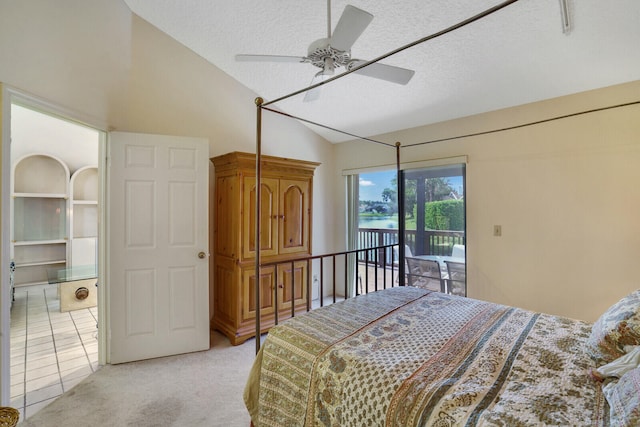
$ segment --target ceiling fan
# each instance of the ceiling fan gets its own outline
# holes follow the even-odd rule
[[[351,58],[351,47],[364,31],[373,18],[372,14],[351,5],[346,6],[332,35],[331,31],[331,9],[330,0],[327,0],[327,30],[328,36],[315,41],[309,46],[307,56],[256,55],[248,54],[239,54],[235,57],[237,61],[284,62],[310,63],[321,69],[312,79],[311,86],[327,79],[333,75],[336,68],[343,67],[348,71],[367,61]],[[353,72],[355,73],[403,85],[407,84],[414,75],[415,71],[403,68],[377,63],[373,63]],[[307,91],[304,99],[305,103],[319,98],[320,87]]]

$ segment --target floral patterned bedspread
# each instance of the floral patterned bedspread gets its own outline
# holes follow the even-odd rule
[[[409,287],[399,287],[350,299],[289,320],[271,330],[258,356],[245,393],[245,400],[255,426],[473,426],[608,425],[608,409],[599,385],[590,379],[587,370],[594,364],[583,348],[590,331],[590,324],[496,304]]]

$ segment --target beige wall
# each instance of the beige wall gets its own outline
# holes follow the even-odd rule
[[[210,157],[232,151],[255,152],[256,110],[254,100],[257,95],[197,55],[135,15],[119,0],[72,0],[56,1],[40,0],[16,1],[0,0],[0,82],[52,105],[71,117],[106,130],[203,137],[210,139]],[[265,113],[263,128],[263,153],[321,162],[315,176],[313,226],[316,230],[333,222],[333,200],[330,188],[334,146],[297,122]],[[313,250],[318,253],[332,250],[333,243],[327,233],[316,233],[313,242]]]
[[[109,130],[206,137],[210,140],[210,157],[232,151],[255,151],[255,94],[220,70],[135,15],[119,0],[67,0],[55,2],[40,0],[17,2],[1,0],[0,6],[0,82],[69,111],[76,118]],[[317,181],[327,181],[324,176],[332,161],[332,145],[297,122],[277,117],[264,117],[264,153],[322,162]],[[320,188],[319,193],[327,193],[326,189]]]
[[[469,296],[580,319],[593,321],[611,304],[624,295],[640,287],[635,268],[640,247],[640,105],[633,105],[491,134],[401,149],[403,161],[427,160],[462,155],[468,156],[467,175],[467,243]],[[640,99],[640,81],[614,87],[381,136],[386,141],[401,141],[404,145],[505,127]],[[336,189],[343,180],[340,172],[345,169],[385,164],[395,165],[395,151],[373,144],[350,142],[336,146]],[[492,236],[493,225],[502,225],[502,237]],[[336,237],[344,234],[344,227],[343,223],[336,231]],[[336,199],[339,204],[344,197],[341,193]],[[367,156],[360,155],[366,148]]]
[[[0,82],[68,110],[76,118],[110,130],[206,137],[210,139],[210,155],[215,156],[232,150],[251,151],[255,149],[255,94],[220,70],[135,15],[119,0],[69,0],[54,2],[39,0],[16,2],[2,0],[0,6]],[[264,153],[319,161],[328,166],[332,160],[330,144],[297,122],[280,118],[267,119],[265,124]]]
[[[402,158],[415,160],[468,155],[468,249],[470,296],[593,321],[615,299],[638,287],[634,275],[634,258],[640,251],[640,235],[636,217],[640,203],[640,177],[639,106],[633,106],[482,136],[404,149]],[[0,81],[72,112],[75,117],[106,128],[125,131],[209,137],[211,156],[234,150],[253,151],[255,142],[255,94],[144,21],[131,14],[123,2],[116,0],[14,1],[0,0]],[[314,230],[333,230],[333,234],[314,232],[314,253],[341,250],[344,239],[344,199],[342,169],[394,163],[394,150],[357,142],[333,146],[294,121],[264,113],[264,153],[322,162],[315,179]],[[405,131],[388,136],[388,140],[400,140],[405,144],[501,127],[639,98],[640,84],[636,83]],[[495,223],[503,226],[503,237],[497,238],[490,234]]]

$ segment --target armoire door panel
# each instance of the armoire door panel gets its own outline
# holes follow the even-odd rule
[[[308,251],[308,244],[309,226],[308,222],[309,214],[309,185],[308,181],[298,180],[286,180],[280,180],[280,201],[279,205],[280,219],[279,253],[289,253],[304,252]]]
[[[239,238],[239,232],[240,220],[236,206],[239,202],[238,189],[238,179],[236,175],[223,175],[216,178],[215,197],[215,223],[214,228],[215,250],[216,254],[231,258],[238,258]]]
[[[235,325],[239,308],[235,308],[238,304],[238,278],[237,267],[232,259],[223,259],[221,255],[217,260],[214,270],[214,281],[217,285],[214,289],[214,318],[223,324],[230,325]]]
[[[243,269],[242,274],[243,305],[242,312],[242,320],[248,320],[255,319],[256,313],[255,276],[255,267],[248,267]],[[274,310],[275,269],[272,267],[266,267],[261,270],[260,287],[260,297],[261,317],[268,315],[273,314]]]
[[[260,247],[262,256],[269,256],[278,254],[277,242],[278,230],[278,180],[267,178],[261,178],[261,236]],[[256,181],[255,177],[245,177],[244,182],[243,215],[244,232],[243,243],[243,259],[255,258],[256,244],[255,234],[256,220]]]
[[[307,261],[298,261],[293,263],[293,271],[291,263],[282,264],[278,265],[278,285],[279,291],[278,311],[286,310],[290,311],[291,307],[292,295],[296,306],[306,305],[307,297],[307,286],[308,274]],[[293,290],[292,288],[293,281]]]

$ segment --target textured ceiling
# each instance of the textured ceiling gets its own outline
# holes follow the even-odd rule
[[[559,0],[520,0],[485,18],[385,59],[383,63],[416,70],[413,79],[405,86],[354,74],[322,86],[320,100],[303,104],[303,94],[272,105],[284,112],[361,136],[370,136],[640,79],[640,0],[634,0],[567,0],[573,29],[565,35],[562,30]],[[125,0],[131,10],[269,101],[306,87],[319,69],[310,64],[235,62],[234,54],[260,54],[306,56],[309,43],[327,36],[327,2],[318,0]],[[331,21],[334,28],[347,3],[374,14],[374,19],[352,47],[352,57],[370,60],[458,23],[498,4],[501,0],[387,0],[383,1],[333,0]],[[312,128],[333,143],[353,138],[316,127]]]

